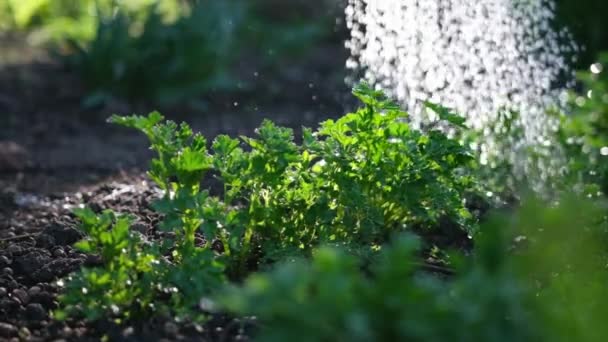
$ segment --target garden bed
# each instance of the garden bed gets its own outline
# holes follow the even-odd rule
[[[0,340],[15,338],[30,340],[98,340],[103,334],[119,340],[158,340],[162,338],[174,339],[228,341],[245,337],[242,330],[248,324],[220,316],[203,325],[177,325],[168,318],[119,327],[109,321],[90,324],[82,320],[62,322],[51,319],[48,314],[56,308],[58,291],[55,281],[86,265],[94,265],[100,261],[75,250],[72,245],[83,236],[76,228],[77,222],[71,212],[78,205],[86,203],[97,210],[110,209],[139,217],[137,227],[151,239],[161,239],[155,228],[159,218],[149,207],[150,201],[158,196],[158,189],[152,186],[144,171],[152,154],[144,138],[135,132],[105,123],[111,113],[130,113],[134,108],[124,103],[110,103],[103,107],[82,108],[85,91],[75,76],[42,52],[5,37],[0,45],[13,46],[0,67],[0,110],[3,114],[0,138]],[[221,95],[204,110],[174,107],[164,111],[174,118],[188,120],[194,128],[211,137],[220,133],[237,134],[251,134],[263,118],[269,117],[295,129],[304,124],[312,127],[322,119],[338,116],[343,110],[338,103],[343,96],[341,76],[328,74],[327,70],[341,70],[341,49],[322,48],[309,60],[292,67],[273,79],[260,76],[261,81],[281,87],[281,94],[271,98],[267,95],[243,94]],[[306,82],[300,81],[302,74],[306,74]]]

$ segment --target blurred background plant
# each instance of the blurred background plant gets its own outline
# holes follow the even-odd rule
[[[336,17],[341,9],[337,0],[321,0],[313,2],[304,0],[293,0],[289,1],[279,0],[258,0],[249,2],[250,11],[246,29],[249,45],[265,52],[264,55],[267,62],[275,61],[277,56],[286,55],[292,57],[305,53],[310,46],[316,42],[331,39],[331,34],[335,26]]]
[[[569,181],[584,187],[586,192],[594,195],[599,191],[608,194],[608,74],[603,68],[608,65],[608,53],[601,54],[597,61],[591,65],[588,71],[582,71],[578,73],[578,78],[581,83],[581,91],[572,91],[569,95],[570,107],[568,112],[560,115],[561,123],[557,135],[557,141],[566,150]]]
[[[132,103],[172,104],[185,99],[192,99],[210,90],[228,91],[244,88],[246,84],[234,76],[237,62],[246,59],[248,63],[263,67],[278,66],[278,62],[285,58],[292,60],[303,55],[315,44],[328,39],[335,25],[332,11],[339,9],[335,0],[325,0],[321,2],[261,0],[251,1],[238,0],[222,1],[198,0],[143,0],[129,1],[107,0],[9,0],[0,5],[0,30],[27,35],[29,43],[49,46],[67,61],[68,65],[82,78],[89,92],[84,104],[93,105],[113,97],[127,100]]]
[[[200,1],[188,13],[169,23],[165,22],[159,3],[147,6],[141,27],[137,26],[138,21],[133,19],[128,12],[119,11],[109,16],[101,16],[94,39],[88,44],[80,44],[72,40],[72,45],[78,52],[65,56],[71,65],[80,75],[91,92],[88,101],[92,104],[116,95],[132,102],[147,100],[158,104],[172,103],[195,96],[207,89],[224,85],[229,83],[221,78],[226,76],[226,69],[237,55],[236,35],[242,24],[244,10],[234,2]]]
[[[179,0],[168,0],[164,1],[152,0],[135,0],[131,1],[107,0],[6,0],[0,7],[0,16],[3,20],[0,29],[28,33],[31,43],[61,43],[67,40],[73,40],[84,42],[94,39],[97,27],[102,19],[118,11],[128,13],[131,17],[136,18],[140,21],[144,19],[148,6],[158,5],[167,21],[174,20],[184,12],[184,2]]]

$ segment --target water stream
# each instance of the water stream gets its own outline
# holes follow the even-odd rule
[[[557,157],[554,165],[529,165],[540,161],[530,159],[527,154],[531,146],[550,146],[549,132],[557,123],[546,114],[548,109],[564,106],[565,90],[572,85],[573,75],[570,65],[578,50],[566,29],[555,29],[554,20],[555,5],[552,0],[348,0],[346,19],[352,37],[345,43],[351,54],[346,66],[353,71],[353,80],[365,79],[398,100],[410,113],[414,122],[423,120],[422,100],[431,100],[452,108],[466,117],[469,126],[481,132],[483,136],[479,148],[482,152],[482,163],[493,163],[497,159],[506,160],[515,165],[513,171],[523,178],[532,169],[558,167]],[[510,128],[517,127],[522,131],[512,138],[496,137]],[[504,109],[518,112],[517,117],[511,117]]]

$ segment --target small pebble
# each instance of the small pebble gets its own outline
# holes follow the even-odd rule
[[[148,228],[145,224],[141,223],[136,223],[131,226],[131,229],[145,235],[148,229]]]
[[[12,300],[18,305],[16,309],[17,314],[15,315],[18,316],[22,316],[24,315],[26,311],[24,307],[18,304],[16,300]]]
[[[51,236],[47,234],[41,234],[37,236],[35,240],[35,244],[37,247],[49,249],[55,246],[55,239]]]
[[[68,335],[68,336],[72,335],[73,331],[69,326],[65,326],[62,331],[62,332],[64,335]]]
[[[18,300],[21,304],[25,306],[29,301],[29,297],[28,293],[24,290],[19,288],[12,291],[11,295],[14,299]]]
[[[47,313],[46,311],[41,304],[37,303],[31,303],[27,305],[26,310],[26,316],[31,320],[39,321],[43,320],[47,318]]]
[[[164,326],[164,330],[167,335],[169,335],[174,336],[178,334],[179,330],[178,326],[175,323],[171,322],[166,322]]]
[[[103,208],[98,202],[92,202],[88,204],[91,209],[95,212],[100,212],[104,209]]]
[[[5,238],[13,238],[17,235],[12,231],[7,231],[9,232],[4,233],[2,237]]]
[[[12,276],[13,275],[13,271],[12,268],[8,267],[6,267],[2,269],[2,274],[4,275],[8,275]]]
[[[2,298],[6,296],[8,291],[7,290],[5,287],[0,287],[0,298]]]
[[[53,256],[57,258],[65,258],[67,256],[65,252],[62,248],[58,248],[54,250],[53,251]]]
[[[15,300],[11,298],[5,298],[1,300],[0,301],[0,308],[5,312],[9,313],[13,313],[15,312],[21,307],[19,303]]]
[[[31,337],[31,333],[29,329],[26,327],[21,327],[21,328],[18,333],[19,337],[23,340],[27,340]]]
[[[11,264],[12,262],[12,260],[7,257],[8,256],[3,255],[1,256],[0,257],[0,266],[7,266]]]
[[[134,328],[130,326],[124,329],[123,329],[122,333],[122,337],[127,338],[133,335],[134,333]]]
[[[43,291],[38,293],[30,295],[30,303],[38,303],[42,305],[44,307],[48,309],[52,309],[56,307],[56,305],[54,302],[54,298],[49,292]]]
[[[13,255],[22,253],[23,252],[23,248],[17,245],[13,244],[14,245],[10,245],[7,249],[7,251]]]
[[[0,337],[9,338],[13,337],[17,335],[18,335],[18,328],[13,325],[8,323],[2,322],[0,322]]]
[[[37,286],[33,286],[28,289],[28,295],[31,297],[38,294],[42,291],[41,287]]]

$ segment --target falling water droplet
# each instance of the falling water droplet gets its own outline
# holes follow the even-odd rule
[[[113,314],[117,315],[120,311],[120,309],[117,305],[113,304],[110,307],[111,310]]]
[[[547,108],[563,108],[568,99],[564,91],[573,84],[574,74],[569,65],[578,49],[567,30],[554,30],[554,0],[526,1],[498,0],[453,0],[431,1],[405,0],[349,0],[345,11],[347,26],[352,34],[345,45],[351,54],[345,65],[354,72],[348,81],[355,83],[358,75],[398,100],[410,113],[414,124],[419,124],[424,120],[422,100],[440,98],[442,104],[464,115],[470,128],[485,132],[480,140],[481,164],[490,164],[497,159],[503,159],[514,166],[514,172],[523,178],[535,161],[528,157],[528,151],[547,140],[556,119],[546,115]],[[522,130],[522,136],[501,141],[508,125]],[[558,170],[561,159],[556,156],[541,167],[544,171]],[[510,124],[511,118],[500,113],[505,107],[520,113]],[[592,71],[599,71],[602,66],[594,65]],[[497,127],[496,131],[483,128]]]
[[[209,312],[213,312],[216,308],[216,305],[214,301],[208,298],[201,298],[201,300],[199,302],[199,306],[201,310]]]
[[[598,74],[602,72],[603,70],[603,65],[599,63],[595,63],[590,66],[590,71],[594,74]]]

